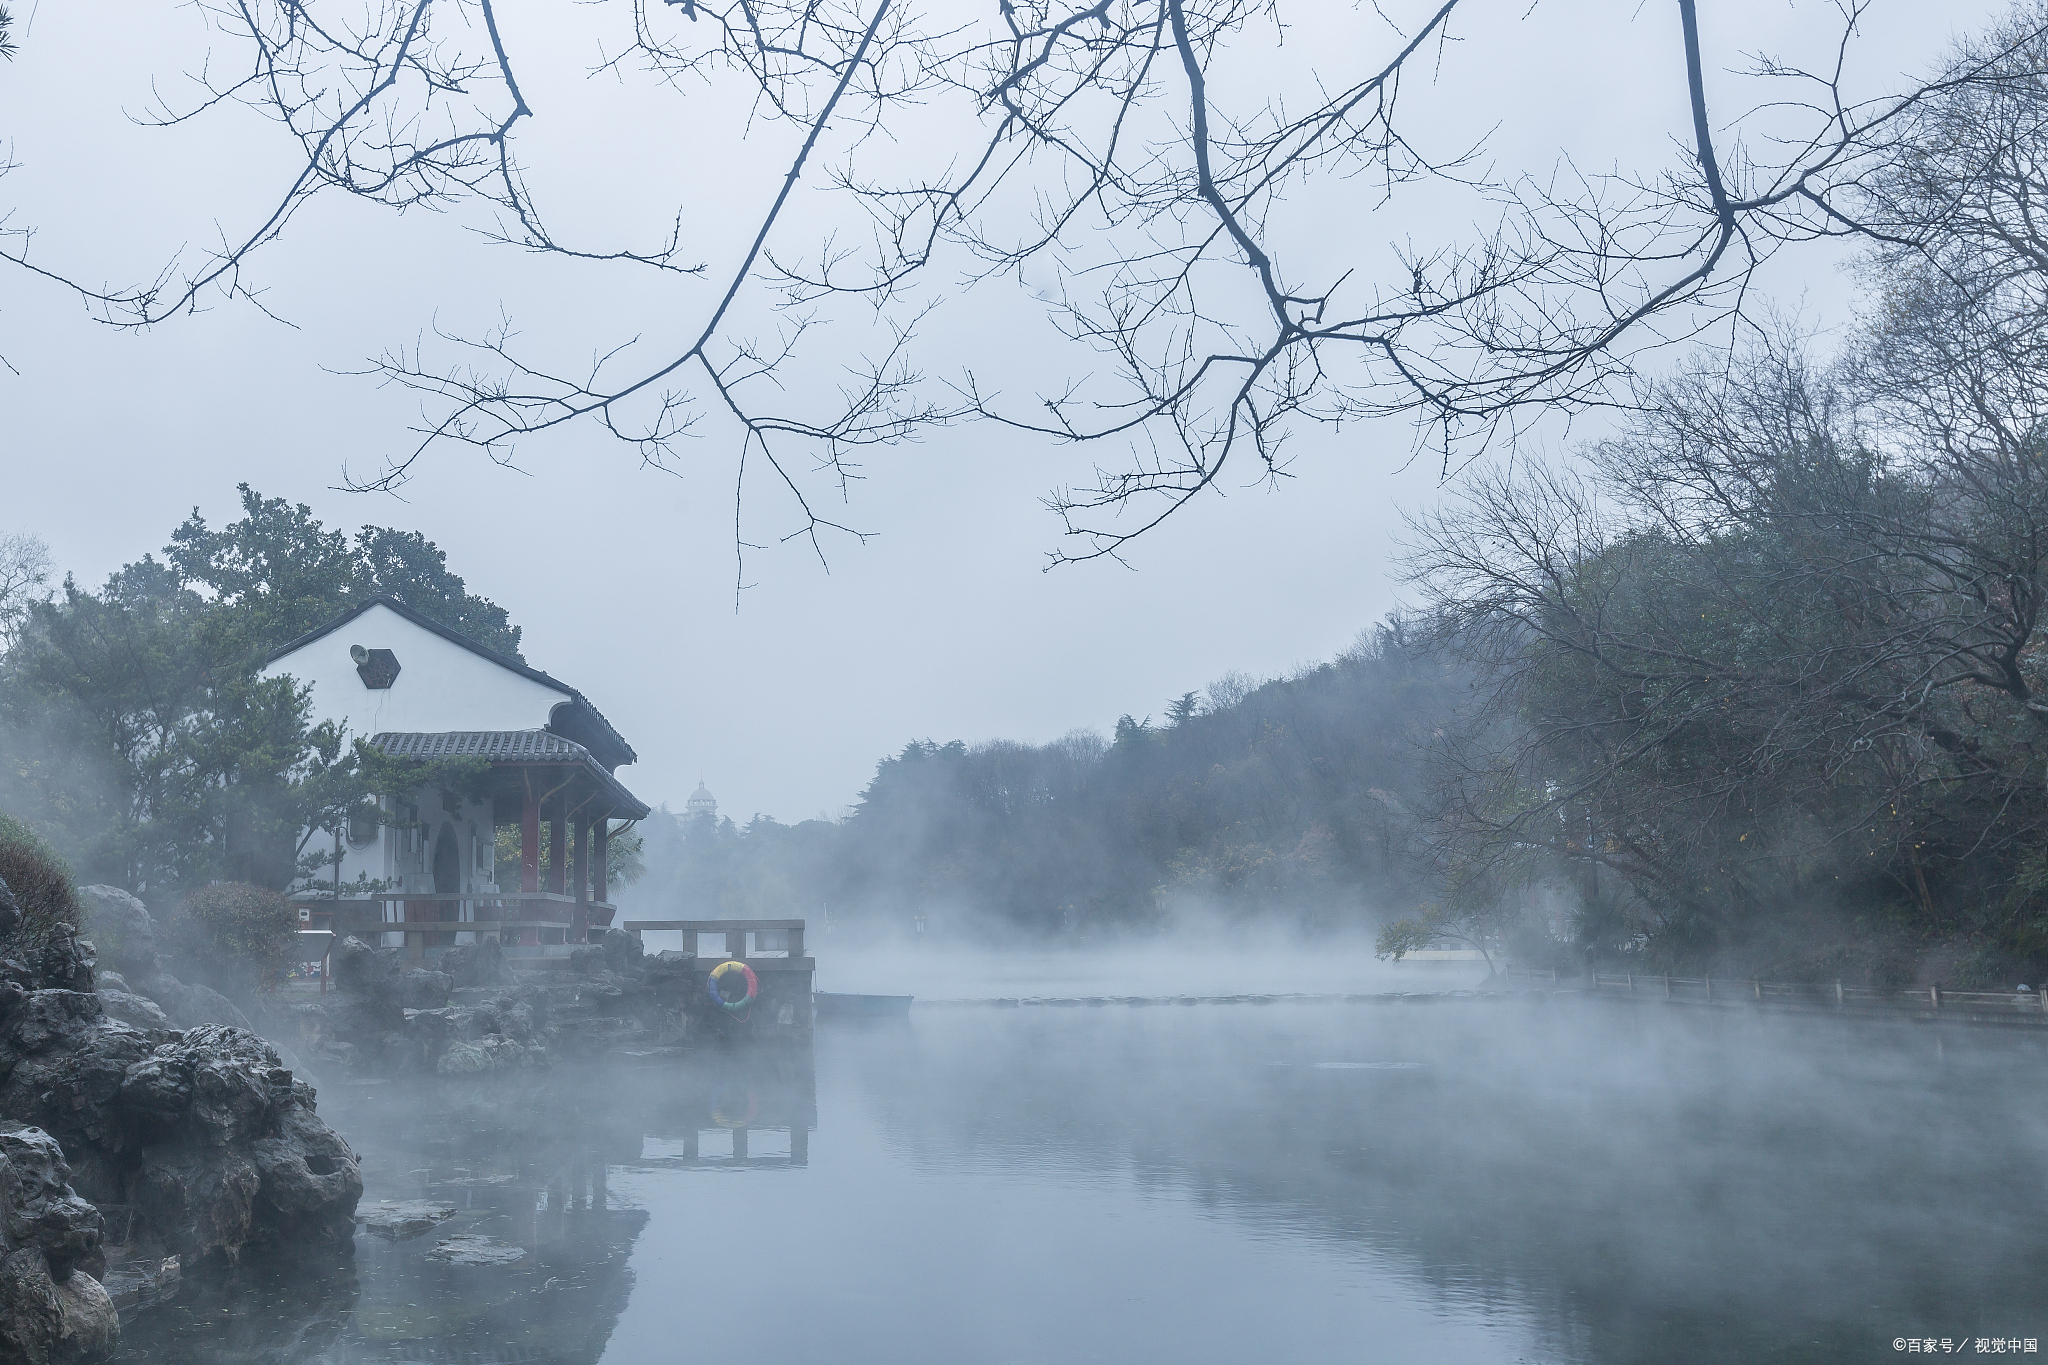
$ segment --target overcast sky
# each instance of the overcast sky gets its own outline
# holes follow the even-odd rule
[[[1041,571],[1060,529],[1038,498],[1087,474],[1090,457],[982,428],[959,427],[873,455],[839,515],[872,538],[828,543],[829,572],[798,545],[752,552],[736,612],[731,445],[712,438],[680,473],[650,471],[594,429],[522,448],[518,473],[466,452],[432,456],[398,497],[335,491],[343,465],[368,469],[401,445],[414,404],[346,371],[436,325],[470,326],[507,308],[527,335],[580,348],[689,321],[702,296],[646,290],[620,272],[572,271],[481,242],[457,220],[338,202],[303,215],[256,269],[275,319],[231,301],[139,336],[95,326],[60,289],[11,273],[0,286],[0,351],[20,373],[1,377],[1,527],[46,538],[59,565],[89,583],[164,542],[194,505],[216,523],[234,515],[236,482],[310,504],[332,525],[416,528],[446,550],[451,567],[523,626],[527,659],[588,692],[643,756],[621,775],[646,800],[679,805],[701,776],[730,815],[798,819],[845,810],[882,756],[911,738],[1040,740],[1150,712],[1233,669],[1265,677],[1332,654],[1401,600],[1389,571],[1399,512],[1437,497],[1437,469],[1397,426],[1303,437],[1291,481],[1275,492],[1229,482],[1137,546],[1129,560]],[[288,150],[246,113],[166,133],[127,120],[206,51],[191,7],[126,6],[117,32],[102,9],[29,0],[16,6],[20,56],[0,73],[0,117],[21,167],[0,182],[13,227],[36,225],[41,260],[95,279],[144,278],[177,245],[244,227],[289,164]],[[1473,7],[1424,107],[1449,136],[1490,126],[1501,165],[1541,167],[1566,150],[1583,164],[1654,167],[1688,134],[1673,3],[1514,1]],[[743,109],[690,108],[585,76],[607,38],[606,9],[522,2],[501,10],[542,118],[527,155],[558,178],[563,217],[575,229],[662,223],[664,196],[679,192],[714,275],[729,265],[777,148],[742,141]],[[1835,13],[1813,0],[1704,0],[1701,25],[1717,73],[1755,50],[1823,62]],[[1899,86],[1992,8],[1879,0],[1852,66],[1869,92]],[[1464,221],[1403,200],[1372,215],[1332,217],[1326,249],[1465,234]],[[1812,253],[1772,278],[1785,304],[1824,324],[1846,318],[1850,286],[1829,257]],[[962,347],[1006,327],[1005,302],[953,320]],[[772,541],[779,514],[764,503],[750,538]],[[787,230],[815,236],[824,223],[809,209]]]

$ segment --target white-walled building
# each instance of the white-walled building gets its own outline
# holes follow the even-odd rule
[[[608,924],[612,914],[604,876],[606,844],[615,821],[639,820],[649,812],[612,774],[638,756],[582,693],[549,675],[486,649],[391,598],[377,596],[274,652],[261,670],[264,677],[288,675],[311,688],[311,719],[341,723],[350,738],[365,737],[390,757],[425,760],[472,757],[489,765],[481,794],[460,795],[425,787],[387,799],[384,821],[338,838],[342,884],[366,877],[383,887],[368,899],[383,905],[383,919],[434,922],[552,918],[573,906],[573,940],[587,923]],[[519,885],[502,887],[494,878],[496,828],[516,824],[522,832]],[[546,887],[541,885],[543,827],[548,841]]]

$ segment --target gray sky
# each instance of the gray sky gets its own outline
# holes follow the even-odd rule
[[[2,530],[32,530],[86,583],[162,544],[194,504],[215,523],[234,515],[236,481],[312,505],[329,524],[416,528],[447,551],[451,566],[523,625],[528,660],[586,690],[643,755],[622,777],[645,799],[679,805],[701,775],[730,814],[798,819],[845,809],[882,755],[914,737],[1039,740],[1146,712],[1233,669],[1268,676],[1333,653],[1400,600],[1388,570],[1400,509],[1435,497],[1437,468],[1395,426],[1302,438],[1292,481],[1275,492],[1230,483],[1136,547],[1130,569],[1108,562],[1040,572],[1060,528],[1037,500],[1055,485],[1086,478],[1092,456],[969,426],[873,455],[839,516],[875,536],[865,545],[828,541],[829,573],[799,545],[752,552],[735,614],[732,443],[711,432],[678,474],[640,469],[632,453],[590,428],[521,448],[518,473],[466,452],[433,455],[399,498],[333,491],[344,463],[366,470],[399,445],[416,405],[345,371],[434,327],[476,328],[505,307],[528,337],[572,357],[628,335],[690,331],[708,285],[645,286],[624,272],[534,260],[480,241],[458,219],[337,202],[306,212],[256,268],[277,322],[238,302],[134,336],[95,326],[62,291],[11,273],[0,286],[0,350],[21,374],[1,377]],[[0,117],[21,167],[0,182],[13,226],[36,225],[41,260],[96,279],[146,278],[176,246],[242,230],[291,160],[251,115],[236,114],[169,133],[128,121],[206,50],[190,7],[130,7],[115,31],[100,12],[33,1],[16,6],[22,53],[0,76]],[[589,78],[612,11],[527,3],[504,9],[515,50],[526,41],[528,98],[543,113],[526,151],[562,228],[658,236],[679,194],[713,275],[728,267],[778,150],[740,141],[742,110],[714,108]],[[1543,167],[1565,149],[1582,165],[1654,166],[1687,131],[1673,4],[1513,2],[1474,9],[1433,87],[1415,91],[1421,127],[1451,142],[1490,127],[1500,165]],[[1835,13],[1825,4],[1708,0],[1700,8],[1712,68],[1731,68],[1756,49],[1822,62]],[[1872,93],[1922,69],[1992,7],[1881,0],[1854,59]],[[1466,234],[1467,211],[1417,196],[1367,216],[1332,216],[1324,246],[1334,260],[1365,244]],[[1042,359],[1009,298],[991,292],[942,324],[943,349]],[[1823,323],[1844,319],[1849,286],[1826,255],[1804,254],[1772,278],[1780,299]],[[749,495],[749,539],[770,543],[786,521],[762,487]],[[816,238],[825,211],[806,206],[785,233]],[[1731,118],[1739,83],[1717,76]]]

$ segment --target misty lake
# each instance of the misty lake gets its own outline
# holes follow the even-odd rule
[[[1603,1002],[1452,996],[1398,1003],[918,1008],[907,1023],[819,1029],[812,1057],[658,1059],[555,1071],[521,1091],[430,1081],[326,1086],[320,1108],[363,1155],[366,1213],[383,1199],[452,1203],[454,1216],[405,1241],[360,1233],[352,1260],[330,1265],[246,1265],[224,1279],[190,1278],[180,1299],[128,1328],[124,1359],[181,1362],[831,1362],[1453,1361],[1458,1362],[1851,1361],[1895,1358],[1895,1338],[2048,1338],[2048,1054],[2036,1037],[1684,1012]],[[464,1247],[507,1261],[464,1265]]]

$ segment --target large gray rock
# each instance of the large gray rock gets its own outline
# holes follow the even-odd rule
[[[424,1255],[426,1259],[467,1266],[487,1266],[512,1264],[524,1259],[527,1253],[524,1249],[499,1242],[479,1234],[457,1234],[442,1241]]]
[[[222,1253],[232,1259],[251,1241],[343,1240],[352,1235],[353,1214],[363,1186],[354,1153],[314,1112],[312,1088],[294,1078],[270,1046],[251,1032],[211,1024],[186,1032],[181,1040],[156,1046],[148,1057],[124,1070],[118,1104],[139,1130],[169,1139],[144,1147],[131,1191],[138,1216],[168,1248],[192,1258]]]
[[[438,969],[451,975],[456,989],[506,989],[514,986],[516,981],[496,936],[489,936],[476,943],[451,947],[439,960]]]
[[[358,1219],[368,1231],[387,1240],[396,1241],[405,1240],[427,1233],[458,1212],[454,1204],[434,1201],[415,1200],[395,1201],[387,1200],[359,1213]]]
[[[182,1029],[211,1024],[228,1026],[253,1032],[254,1028],[246,1014],[229,999],[212,988],[201,984],[188,984],[169,974],[160,973],[153,977],[135,981],[130,990],[155,1002],[165,1013],[173,1027]]]
[[[0,1357],[33,1365],[82,1365],[107,1359],[119,1341],[119,1322],[110,1296],[88,1270],[99,1268],[102,1221],[99,1211],[69,1188],[69,1171],[58,1142],[45,1131],[11,1122],[0,1122]]]
[[[102,963],[125,976],[147,979],[159,970],[156,929],[153,919],[141,901],[123,889],[103,885],[78,887],[78,898],[84,914],[81,931],[92,939]]]
[[[106,988],[103,984],[95,993],[106,1016],[146,1032],[152,1030],[169,1030],[172,1026],[171,1020],[155,1002],[145,997],[124,991]],[[102,972],[99,979],[103,982],[112,974]]]
[[[165,1031],[129,991],[112,1005],[151,1026],[147,1031],[115,1017],[108,1000],[92,990],[92,946],[61,932],[38,959],[51,976],[0,956],[0,1118],[35,1125],[62,1143],[78,1193],[97,1204],[130,1211],[129,1256],[238,1259],[247,1247],[349,1240],[362,1182],[353,1152],[316,1114],[314,1091],[289,1070],[275,1049],[248,1030],[218,1023]],[[148,981],[177,1000],[170,1021],[197,1005],[223,1014],[234,1007],[160,975]],[[45,1296],[36,1312],[87,1313],[93,1304]],[[22,1263],[7,1282],[32,1298],[37,1292],[32,1267]]]
[[[447,1004],[454,982],[453,978],[445,972],[426,970],[411,970],[404,973],[399,982],[399,998],[402,1009],[425,1010],[437,1009]]]

